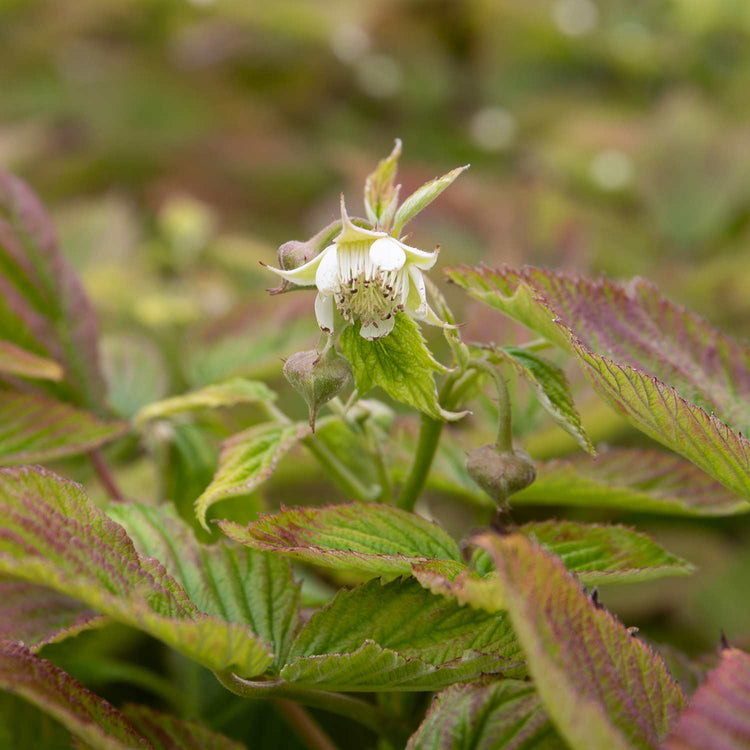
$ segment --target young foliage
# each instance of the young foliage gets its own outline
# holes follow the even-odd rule
[[[418,325],[405,313],[397,313],[394,329],[385,337],[370,342],[359,335],[359,323],[346,328],[341,335],[342,351],[351,364],[359,394],[364,395],[377,385],[395,400],[412,406],[436,420],[454,420],[464,415],[446,411],[440,406],[433,378],[434,372],[446,372],[446,368],[436,361],[427,348]]]
[[[708,325],[705,321],[664,299],[653,286],[640,280],[625,287],[605,280],[593,282],[573,276],[530,268],[519,270],[462,267],[448,271],[450,278],[476,297],[541,334],[574,355],[599,395],[643,432],[692,461],[705,472],[745,498],[750,498],[750,446],[741,431],[750,428],[750,352]]]
[[[483,679],[469,684],[451,686],[435,696],[424,720],[415,734],[409,740],[406,750],[495,750],[500,747],[506,750],[560,750],[562,741],[556,732],[533,686],[527,682],[505,679]]]
[[[743,750],[750,747],[750,656],[739,650],[730,648],[722,651],[720,663],[708,676],[705,682],[699,687],[664,744],[665,750]]]
[[[664,740],[683,707],[684,697],[659,656],[631,634],[607,611],[596,606],[582,591],[578,582],[555,557],[521,535],[502,537],[486,534],[475,540],[492,555],[509,617],[526,657],[529,670],[546,709],[565,740],[577,750],[656,748]]]
[[[273,660],[268,647],[246,626],[202,614],[180,586],[156,559],[139,557],[123,528],[109,519],[86,498],[79,486],[40,469],[22,468],[0,470],[0,510],[7,521],[7,528],[0,540],[0,572],[51,588],[121,622],[143,630],[211,669],[233,668],[241,674],[254,675],[262,673]]]
[[[63,377],[63,369],[57,362],[30,352],[8,341],[0,340],[0,374],[18,375],[23,377],[47,380],[60,381]]]
[[[124,434],[128,428],[127,423],[118,421],[104,421],[91,412],[80,410],[66,403],[55,400],[45,395],[6,390],[0,390],[0,466],[10,466],[54,459],[92,450]]]
[[[223,542],[210,546],[197,543],[193,531],[177,514],[172,505],[148,506],[133,504],[111,505],[107,514],[124,527],[140,556],[156,558],[163,564],[167,572],[180,583],[199,611],[216,616],[227,622],[245,624],[265,642],[271,644],[278,664],[282,664],[297,625],[300,591],[293,579],[289,563],[281,557]]]
[[[88,690],[83,685],[47,660],[41,658],[19,644],[0,642],[0,687],[19,695],[56,719],[87,747],[120,750],[135,748],[155,750],[241,750],[242,745],[210,731],[194,722],[187,722],[140,706],[129,706],[122,712]]]
[[[237,434],[223,444],[218,468],[212,481],[195,502],[195,511],[198,519],[205,529],[209,529],[206,517],[207,512],[212,505],[222,499],[236,495],[247,494],[270,477],[281,457],[304,437],[310,433],[308,424],[298,423],[294,424],[264,423]]]

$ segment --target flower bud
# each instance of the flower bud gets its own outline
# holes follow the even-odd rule
[[[534,480],[536,475],[534,465],[528,454],[521,450],[506,452],[499,452],[494,444],[488,444],[468,452],[466,464],[467,471],[473,480],[493,499],[498,506],[503,506],[511,495],[529,486]]]
[[[302,395],[309,407],[310,425],[314,432],[317,410],[349,386],[352,382],[352,372],[348,361],[339,355],[331,346],[326,352],[320,354],[315,350],[297,352],[286,361],[283,370],[284,375],[293,388]]]

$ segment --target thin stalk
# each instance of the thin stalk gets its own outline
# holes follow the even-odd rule
[[[125,502],[125,497],[116,483],[113,475],[101,452],[97,448],[89,452],[89,457],[93,467],[101,483],[113,501],[118,502]]]
[[[366,422],[364,428],[369,447],[369,451],[375,465],[381,488],[377,501],[383,503],[392,503],[392,485],[390,477],[388,473],[384,454],[382,449],[382,445],[374,432],[372,425]]]
[[[473,359],[469,362],[469,367],[487,374],[492,380],[496,389],[498,401],[498,425],[496,443],[498,450],[512,453],[513,449],[512,436],[512,413],[509,392],[504,378],[497,368],[483,360]]]
[[[276,698],[272,702],[292,728],[299,738],[309,750],[338,750],[330,738],[306,710],[297,704],[286,699]]]

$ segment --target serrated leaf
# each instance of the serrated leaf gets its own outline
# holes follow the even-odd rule
[[[492,350],[496,357],[501,357],[512,364],[517,374],[529,383],[542,406],[563,429],[575,438],[580,447],[592,455],[596,453],[593,446],[586,433],[573,400],[567,378],[561,368],[548,360],[531,351],[509,346],[496,348]]]
[[[592,282],[573,276],[530,268],[490,270],[464,267],[448,271],[450,278],[476,297],[543,335],[575,356],[594,388],[615,409],[626,416],[640,430],[696,464],[709,475],[745,498],[750,498],[750,445],[741,432],[750,429],[750,351],[711,327],[706,322],[664,299],[653,285],[638,280],[626,286],[603,280]]]
[[[39,379],[58,381],[62,379],[64,373],[62,367],[56,362],[28,351],[8,341],[0,340],[0,373]]]
[[[659,656],[631,634],[607,611],[597,607],[582,591],[578,580],[564,568],[562,562],[524,536],[516,534],[505,537],[485,533],[474,540],[492,554],[509,616],[527,659],[529,670],[546,709],[563,737],[571,746],[581,750],[655,748],[663,741],[683,707],[684,697]]]
[[[357,389],[362,396],[377,385],[396,401],[410,405],[436,420],[457,419],[464,415],[445,411],[439,404],[433,376],[433,372],[446,372],[446,368],[436,361],[428,349],[417,324],[404,313],[397,313],[394,329],[390,334],[374,341],[367,340],[360,336],[360,322],[348,327],[341,333],[341,347],[344,355],[351,364]]]
[[[0,640],[15,641],[35,651],[43,646],[77,634],[82,631],[103,624],[107,620],[82,603],[43,586],[39,586],[20,580],[1,578],[0,583]]]
[[[389,156],[381,160],[374,171],[366,178],[364,192],[364,203],[368,220],[377,228],[388,229],[397,207],[400,187],[393,184],[397,169],[402,145],[400,139],[396,139],[393,150]]]
[[[88,747],[115,750],[134,748],[157,750],[242,750],[242,745],[193,722],[186,721],[140,706],[129,706],[120,711],[87,689],[83,685],[59,668],[20,645],[2,642],[0,646],[0,687],[17,694],[57,720]]]
[[[0,469],[0,513],[6,520],[5,529],[0,538],[0,572],[50,588],[80,601],[120,622],[145,631],[207,667],[220,670],[228,668],[245,675],[260,675],[273,660],[268,647],[246,626],[202,614],[158,561],[138,555],[123,528],[112,521],[86,498],[79,486],[40,468]]]
[[[208,531],[206,515],[209,508],[221,499],[250,492],[270,477],[281,457],[311,431],[307,424],[299,423],[292,424],[265,423],[236,434],[222,445],[218,468],[210,484],[195,502],[196,515],[202,526]]]
[[[258,549],[282,554],[298,560],[336,569],[353,570],[374,575],[410,575],[412,564],[433,558],[463,566],[461,553],[453,539],[437,525],[415,514],[387,505],[363,503],[352,503],[325,507],[286,509],[275,515],[266,515],[246,527],[227,521],[220,522],[221,530],[235,541]]]
[[[517,750],[563,750],[565,745],[557,734],[532,685],[528,683],[514,680],[484,679],[470,684],[451,686],[435,696],[423,722],[409,740],[406,750]]]
[[[119,421],[103,421],[92,413],[80,410],[70,405],[41,394],[4,390],[0,390],[0,466],[16,465],[58,458],[92,450],[123,435],[128,429],[127,423]]]
[[[710,672],[705,682],[699,687],[664,744],[664,750],[746,750],[750,745],[750,655],[736,649],[723,649],[719,666]]]
[[[594,460],[585,456],[539,463],[535,483],[513,496],[513,505],[544,504],[613,508],[645,512],[692,516],[718,516],[750,511],[750,505],[691,464],[677,456],[658,450],[616,449],[603,452]]]
[[[430,594],[415,581],[408,579],[383,584],[375,579],[350,591],[343,590],[327,605],[316,613],[299,633],[290,651],[289,662],[280,673],[283,678],[300,686],[352,691],[383,690],[425,690],[475,678],[483,673],[515,671],[519,676],[523,673],[516,642],[507,620],[503,616],[462,608],[455,603]]]
[[[188,596],[201,612],[219,617],[225,621],[248,625],[263,641],[272,645],[278,664],[283,664],[293,635],[297,627],[300,587],[293,579],[289,563],[278,556],[222,542],[210,546],[199,543],[190,527],[180,518],[172,505],[149,506],[133,504],[119,504],[108,507],[108,515],[124,527],[141,556],[157,558],[170,574],[183,586]]]
[[[441,177],[435,179],[423,185],[404,200],[397,210],[391,232],[394,236],[398,236],[405,225],[443,192],[470,165],[466,165],[452,170]]]
[[[59,363],[64,369],[64,382],[43,386],[46,391],[59,398],[88,408],[101,409],[104,405],[105,387],[98,361],[97,343],[98,329],[95,314],[77,277],[59,250],[51,221],[36,197],[22,181],[0,169],[0,337],[32,353]]]
[[[134,424],[139,427],[151,420],[167,418],[177,414],[204,409],[227,407],[244,403],[270,402],[276,398],[276,394],[267,387],[263,382],[250,380],[242,378],[234,378],[224,382],[216,384],[178,396],[168,398],[145,406],[134,417]]]

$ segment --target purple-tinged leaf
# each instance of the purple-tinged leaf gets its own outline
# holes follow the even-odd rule
[[[279,553],[301,561],[344,570],[351,570],[377,575],[409,575],[413,564],[434,558],[463,567],[460,551],[451,537],[437,525],[415,514],[387,505],[363,503],[353,503],[326,507],[285,509],[277,515],[266,515],[244,527],[236,523],[225,521],[218,523],[223,532],[233,540],[257,549]]]
[[[16,375],[29,378],[58,381],[62,379],[64,373],[60,365],[56,362],[28,351],[8,341],[0,340],[0,374]]]
[[[664,745],[664,750],[746,750],[750,745],[750,655],[736,649],[726,649],[722,652],[720,664],[714,669],[692,697]]]
[[[17,642],[35,651],[43,646],[77,634],[82,631],[103,624],[107,620],[81,603],[46,587],[19,580],[1,578],[0,583],[0,640]]]
[[[59,458],[89,451],[122,436],[128,429],[128,423],[120,421],[103,421],[92,413],[80,410],[68,404],[37,393],[24,393],[17,391],[0,390],[0,466],[25,464]]]
[[[712,328],[705,321],[663,298],[654,286],[639,279],[625,286],[604,280],[588,281],[575,276],[526,267],[521,270],[460,267],[448,271],[450,278],[474,296],[536,331],[575,356],[596,391],[616,410],[626,416],[637,428],[699,466],[703,471],[745,498],[750,498],[750,445],[741,432],[750,429],[750,350]]]
[[[216,670],[231,669],[245,676],[262,674],[273,659],[268,647],[246,626],[203,614],[157,560],[139,557],[124,529],[112,521],[86,498],[79,486],[42,469],[25,467],[0,470],[0,516],[6,520],[0,531],[0,573],[49,587],[123,623],[145,631],[207,667]]]
[[[673,454],[657,450],[616,449],[600,453],[596,459],[580,456],[537,464],[537,478],[531,486],[513,496],[513,505],[532,504],[570,505],[586,507],[599,507],[688,516],[719,516],[750,511],[750,505],[691,464]]]
[[[561,750],[564,746],[542,705],[531,683],[505,679],[483,679],[472,683],[451,686],[435,696],[423,722],[409,740],[406,750],[527,750]]]
[[[35,354],[58,362],[64,369],[64,383],[44,387],[53,395],[81,406],[98,410],[104,407],[105,385],[99,366],[97,345],[98,327],[94,312],[76,275],[60,251],[50,219],[37,198],[22,181],[0,169],[0,338],[5,339]]]
[[[638,639],[607,611],[596,606],[583,592],[577,579],[565,569],[561,561],[523,535],[516,534],[505,537],[487,533],[475,538],[476,542],[490,553],[496,568],[504,602],[515,632],[525,654],[529,670],[546,709],[560,733],[570,746],[582,750],[655,748],[664,740],[683,707],[684,697],[659,656]]]

